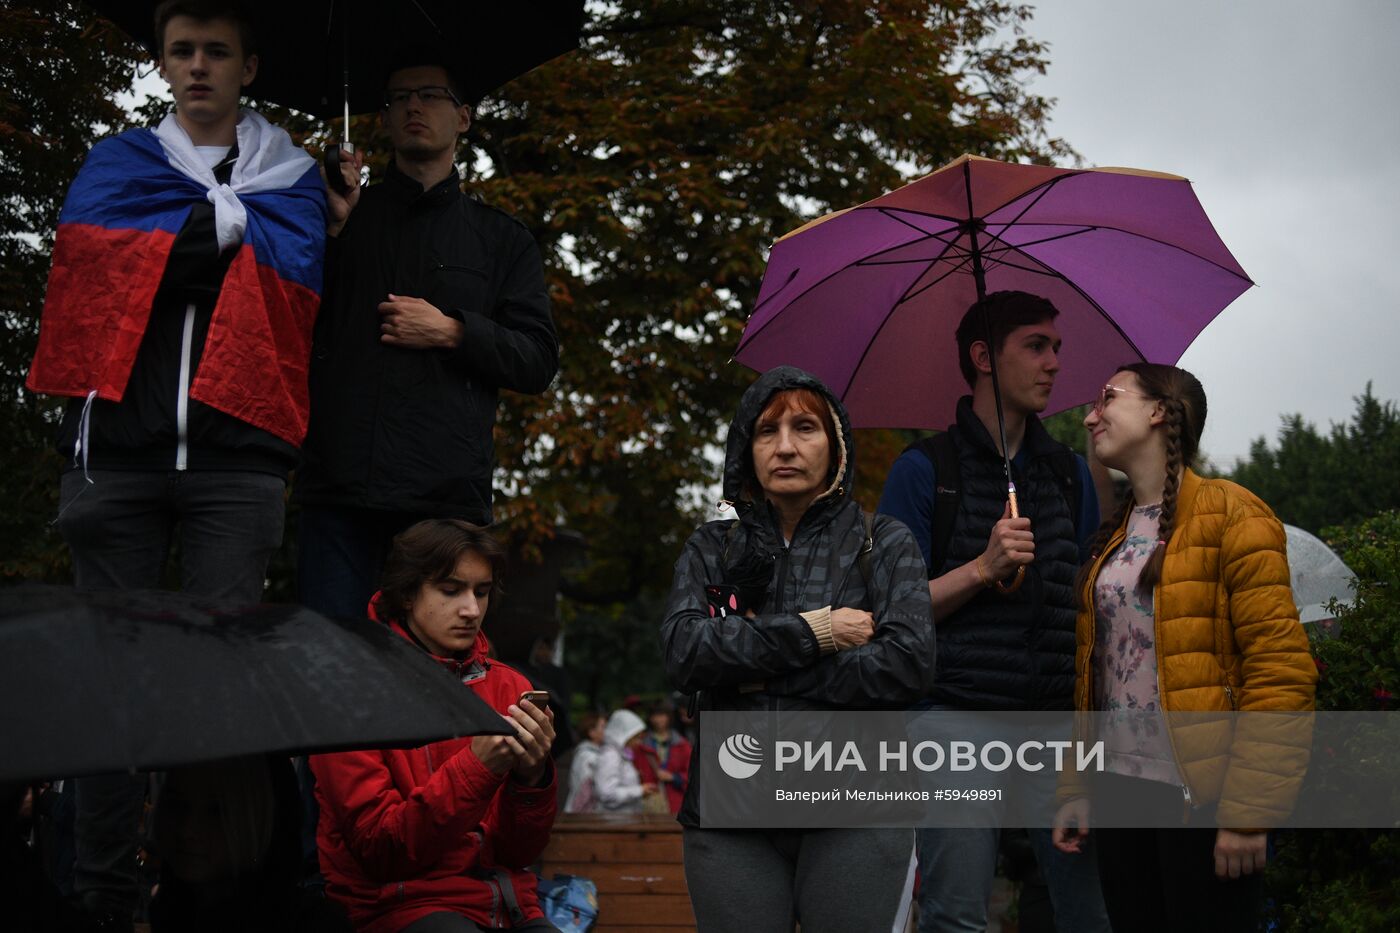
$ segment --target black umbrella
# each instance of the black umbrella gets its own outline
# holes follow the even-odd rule
[[[435,46],[471,102],[535,67],[576,47],[583,19],[583,0],[515,0],[509,3],[468,3],[455,0],[299,0],[295,3],[249,0],[243,6],[256,34],[259,61],[257,77],[246,91],[250,96],[325,118],[343,115],[343,145],[327,148],[324,157],[328,182],[342,192],[339,151],[354,152],[348,133],[350,114],[376,110],[381,106],[383,84],[395,53],[405,46]],[[155,55],[154,10],[160,0],[87,0],[91,5]]]
[[[510,734],[501,717],[423,652],[382,625],[366,620],[332,620],[294,605],[228,610],[178,594],[158,592],[77,592],[70,588],[28,585],[0,590],[0,657],[6,658],[0,693],[0,781],[130,770],[159,770],[178,765],[264,752],[289,753],[416,745],[466,734]]]
[[[473,100],[545,62],[577,47],[583,14],[583,0],[515,0],[509,3],[462,2],[458,0],[279,0],[248,0],[243,4],[256,32],[259,56],[258,75],[246,93],[253,97],[325,118],[380,109],[382,89],[391,57],[404,45],[435,45],[443,51],[453,73]],[[90,5],[153,53],[157,52],[153,34],[153,13],[160,0],[89,0]]]

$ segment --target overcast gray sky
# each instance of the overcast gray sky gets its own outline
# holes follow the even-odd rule
[[[1051,43],[1049,73],[1032,85],[1039,93],[1058,98],[1050,129],[1073,145],[1090,165],[1144,167],[1189,177],[1219,233],[1258,286],[1240,297],[1194,342],[1181,361],[1203,381],[1211,406],[1202,448],[1218,465],[1229,466],[1260,434],[1275,439],[1281,413],[1299,412],[1321,428],[1348,419],[1367,380],[1382,399],[1400,399],[1400,198],[1396,188],[1400,157],[1400,67],[1400,1],[1387,0],[1038,0],[1028,34]]]

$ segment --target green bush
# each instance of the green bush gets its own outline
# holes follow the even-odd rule
[[[1386,710],[1395,708],[1396,697],[1400,692],[1400,511],[1387,511],[1350,528],[1330,528],[1323,533],[1326,540],[1357,575],[1357,601],[1353,607],[1338,607],[1336,625],[1313,633],[1313,649],[1319,667],[1318,704],[1319,710]]]
[[[1276,840],[1276,854],[1265,874],[1268,929],[1291,933],[1356,933],[1400,929],[1400,834],[1392,830],[1356,830],[1314,829],[1280,833]]]
[[[1393,829],[1315,829],[1278,833],[1276,853],[1266,873],[1269,929],[1286,932],[1400,930],[1400,833]],[[1354,606],[1337,608],[1337,622],[1325,630],[1309,627],[1320,675],[1316,704],[1321,711],[1394,710],[1400,690],[1400,511],[1388,511],[1348,528],[1329,528],[1323,536],[1357,575],[1357,598]],[[1327,793],[1327,788],[1314,788],[1314,792]]]

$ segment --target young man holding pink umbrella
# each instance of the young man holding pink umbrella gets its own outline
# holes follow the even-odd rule
[[[1054,322],[1059,312],[1047,298],[1005,290],[972,305],[957,329],[958,362],[972,393],[958,401],[956,422],[943,434],[912,444],[891,467],[878,511],[901,520],[913,531],[927,565],[937,640],[937,675],[924,707],[935,710],[1045,711],[1070,709],[1074,675],[1075,578],[1084,542],[1099,525],[1099,506],[1086,462],[1050,437],[1037,415],[1046,409],[1059,369],[1060,336]],[[925,828],[918,831],[921,932],[985,929],[1001,827],[988,826],[974,829]],[[1076,863],[1054,849],[1048,829],[1031,829],[1032,842],[1055,909],[1057,930],[1108,931],[1097,874],[1087,858]],[[995,352],[1008,449],[1022,517],[1010,517],[991,371],[991,354]],[[1027,580],[1013,593],[996,592],[998,585],[1023,569]]]

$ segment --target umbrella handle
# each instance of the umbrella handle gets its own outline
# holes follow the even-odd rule
[[[329,144],[323,152],[323,159],[327,185],[341,195],[347,194],[350,189],[341,172],[341,155],[342,151],[353,154],[354,150],[353,144],[346,142]]]
[[[1025,579],[1025,565],[1017,566],[1015,574],[1010,578],[1010,582],[999,580],[995,581],[996,590],[1003,595],[1008,596],[1018,591]],[[1019,512],[1018,497],[1014,485],[1008,487],[1008,499],[1010,506],[1011,519],[1020,517]]]

